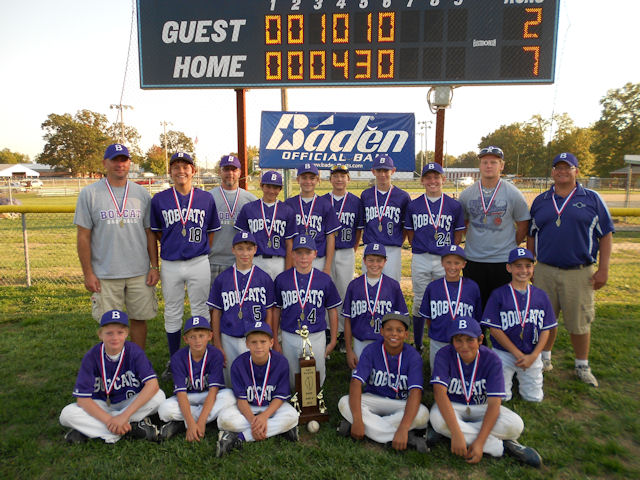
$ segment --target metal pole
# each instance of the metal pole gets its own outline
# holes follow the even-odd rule
[[[246,106],[245,99],[246,89],[235,89],[236,95],[237,119],[237,130],[238,154],[241,166],[241,173],[239,181],[239,186],[242,188],[247,189],[247,181],[248,173],[247,156],[246,133]]]
[[[289,169],[284,168],[284,197],[285,199],[289,198],[289,186],[290,176]],[[282,111],[288,111],[288,97],[286,88],[281,88],[281,107]]]
[[[439,164],[443,166],[443,142],[444,136],[445,114],[445,108],[438,108],[436,115],[436,135],[435,156],[434,161]]]
[[[27,287],[31,287],[32,283],[31,284],[30,265],[29,259],[28,236],[26,222],[26,214],[22,212],[21,216],[22,224],[23,242],[25,263],[25,270]]]

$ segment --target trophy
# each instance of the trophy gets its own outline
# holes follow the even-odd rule
[[[293,404],[300,414],[299,421],[300,424],[305,424],[313,420],[320,422],[325,422],[329,420],[329,416],[325,405],[323,393],[320,387],[320,375],[316,368],[316,363],[309,338],[309,332],[306,325],[295,331],[302,337],[302,355],[299,359],[300,368],[300,372],[295,374],[295,387],[296,391],[292,399]]]

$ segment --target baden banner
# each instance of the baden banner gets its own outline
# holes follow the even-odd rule
[[[398,171],[413,171],[415,167],[415,121],[414,114],[408,113],[332,113],[310,112],[285,112],[263,111],[261,119],[260,152],[260,168],[296,168],[306,163],[313,163],[320,169],[329,169],[339,163],[354,171],[367,171],[371,169],[375,156],[384,153],[391,156]]]

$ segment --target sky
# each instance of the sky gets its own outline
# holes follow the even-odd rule
[[[140,144],[144,151],[159,140],[163,121],[172,122],[167,128],[181,131],[193,138],[198,137],[197,154],[210,167],[223,155],[237,150],[236,117],[236,95],[232,89],[162,90],[143,90],[139,88],[137,29],[135,21],[131,49],[129,45],[133,4],[130,0],[102,2],[74,0],[42,0],[22,1],[0,0],[0,61],[3,67],[0,76],[0,148],[28,154],[33,160],[44,148],[42,124],[50,113],[65,114],[87,109],[105,114],[113,122],[118,112],[109,105],[120,103],[134,107],[124,110],[124,123],[137,127],[142,138]],[[454,155],[476,150],[481,138],[502,125],[525,121],[537,114],[549,119],[554,114],[566,112],[578,126],[587,127],[599,119],[601,111],[600,101],[610,89],[619,88],[628,82],[640,83],[639,38],[637,31],[640,3],[636,0],[561,0],[555,83],[551,85],[517,86],[466,86],[455,89],[452,104],[445,114],[445,152]],[[402,88],[394,87],[288,89],[288,109],[297,111],[392,112],[414,112],[417,121],[436,121],[426,102],[428,86]],[[254,89],[247,92],[247,144],[258,146],[260,130],[260,111],[281,109],[280,89]],[[427,131],[427,149],[434,149],[435,127]],[[416,129],[416,150],[423,149],[422,140]]]

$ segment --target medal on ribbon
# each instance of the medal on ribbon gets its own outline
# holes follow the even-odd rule
[[[269,352],[268,360],[263,383],[260,395],[258,395],[257,386],[254,371],[253,364],[253,360],[249,358],[251,374],[252,376],[254,395],[255,399],[258,404],[258,406],[262,406],[266,392],[266,388],[270,371],[271,352]]]
[[[386,212],[388,203],[391,196],[391,193],[394,187],[393,185],[392,185],[386,195],[387,195],[382,210],[380,210],[378,200],[378,191],[377,186],[374,186],[374,196],[375,202],[376,212],[379,222],[378,228],[379,232],[383,231],[382,223],[382,219],[383,219]]]
[[[531,286],[527,284],[527,291],[526,304],[525,309],[524,316],[522,316],[514,289],[510,282],[509,286],[512,296],[521,329],[519,337],[523,340],[526,319],[529,313],[530,304],[531,296],[530,294]]]
[[[188,204],[185,215],[182,214],[182,209],[176,192],[175,187],[172,187],[172,191],[179,215],[180,220],[183,227],[181,233],[183,237],[186,237],[186,224],[190,214],[194,194],[194,190],[192,187],[189,196]]]
[[[299,205],[301,214],[302,222],[305,228],[305,234],[309,234],[309,225],[312,214],[317,196],[315,193],[313,199],[311,203],[308,216],[305,216],[303,207],[303,203],[301,195],[299,197]]]
[[[204,376],[205,368],[208,356],[208,349],[206,349],[204,355],[200,372],[200,391],[204,391]],[[193,361],[192,360],[191,350],[189,349],[188,357],[189,361],[189,375],[192,387],[195,391],[196,385],[194,379]]]
[[[478,188],[479,188],[481,204],[483,212],[483,223],[486,224],[489,211],[492,205],[501,186],[502,180],[500,178],[491,196],[488,204],[485,204],[484,196],[482,188],[481,181],[478,182]],[[495,223],[498,224],[500,223]]]
[[[444,194],[441,194],[439,211],[436,219],[435,220],[430,208],[429,201],[425,192],[424,197],[425,204],[432,224],[435,231],[434,235],[434,239],[438,239],[438,229],[440,224],[440,220],[443,208],[444,200]]]
[[[369,297],[369,289],[368,280],[366,275],[367,274],[363,275],[364,281],[364,288],[366,299],[367,308],[371,316],[371,320],[370,324],[373,328],[375,324],[375,314],[379,300],[383,278],[381,274],[379,281],[377,289],[375,299],[373,303],[373,307],[371,307],[371,301]]]
[[[457,363],[464,396],[467,405],[469,405],[473,393],[478,364],[480,353],[479,350],[475,358],[474,365],[472,371],[471,380],[469,384],[469,388],[467,389],[461,360],[460,355],[456,352],[457,359]]]
[[[305,320],[304,313],[304,309],[308,300],[310,287],[312,282],[315,269],[311,270],[308,283],[305,291],[305,295],[304,300],[302,300],[297,278],[296,270],[297,269],[293,268],[293,278],[295,286],[299,304],[301,308],[300,318],[300,322],[303,322]]]
[[[558,228],[561,224],[561,216],[568,203],[574,195],[577,190],[577,186],[573,188],[573,189],[562,204],[562,205],[559,209],[555,198],[555,186],[552,187],[552,192],[551,196],[553,205],[557,215],[557,218],[555,223]]]
[[[122,366],[125,353],[125,348],[122,349],[117,367],[113,377],[107,382],[106,370],[105,353],[105,348],[104,343],[101,346],[101,369],[102,379],[105,391],[106,396],[106,400],[107,406],[111,406],[110,394],[113,389],[115,384],[115,380],[120,372]]]
[[[274,205],[274,209],[271,220],[270,225],[270,229],[267,225],[266,217],[264,207],[264,201],[262,200],[260,201],[262,217],[265,231],[268,239],[267,244],[267,248],[271,248],[272,245],[271,238],[273,232],[278,205],[278,200],[275,201]]]
[[[391,389],[395,392],[397,398],[399,398],[399,390],[400,376],[402,357],[402,350],[400,353],[398,359],[398,366],[396,376],[396,380],[395,385],[391,385],[391,375],[389,367],[389,363],[385,347],[383,342],[382,347],[383,358],[385,365],[387,376],[389,380],[389,385]]]
[[[233,266],[233,272],[235,288],[235,292],[236,298],[238,302],[239,308],[238,318],[241,319],[243,318],[242,309],[243,304],[248,291],[250,287],[251,282],[254,271],[255,265],[252,265],[246,285],[243,291],[242,296],[240,296],[240,291],[239,284],[237,276],[237,269],[235,263]]]
[[[116,210],[116,214],[119,218],[119,226],[124,229],[124,222],[123,218],[124,212],[128,198],[129,184],[127,180],[122,201],[122,205],[123,206],[119,207],[116,199],[112,189],[107,179],[105,178],[106,185],[111,198]]]

